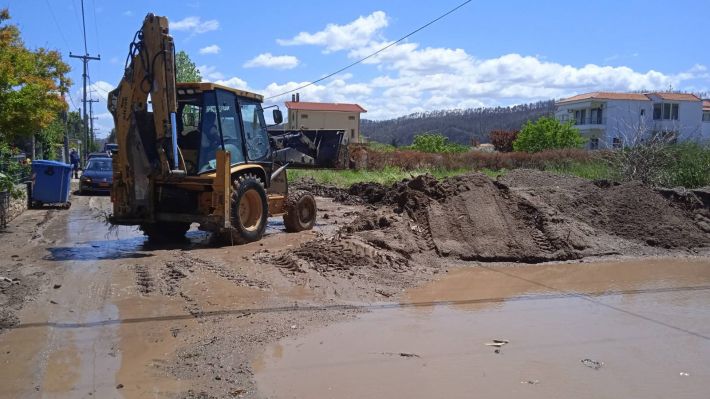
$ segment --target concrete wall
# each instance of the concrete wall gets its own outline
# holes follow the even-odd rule
[[[5,215],[5,222],[7,223],[14,219],[27,209],[27,202],[28,204],[26,185],[22,184],[16,186],[20,191],[22,193],[20,197],[16,198],[13,198],[10,196],[8,207],[4,209],[0,209]],[[4,207],[4,203],[0,205]]]

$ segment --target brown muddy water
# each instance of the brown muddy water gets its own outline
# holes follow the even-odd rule
[[[254,363],[259,391],[269,398],[444,398],[570,398],[708,398],[710,390],[710,258],[637,260],[606,263],[548,264],[513,267],[473,267],[453,271],[440,280],[407,292],[399,306],[372,306],[372,311],[355,320],[332,325],[303,336],[284,339],[272,345]],[[498,349],[485,344],[495,339],[510,341]]]

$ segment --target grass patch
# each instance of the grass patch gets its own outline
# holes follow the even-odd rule
[[[614,181],[619,180],[618,172],[607,162],[603,160],[592,160],[594,161],[582,162],[573,161],[564,164],[552,165],[545,168],[546,171],[563,175],[580,177],[592,180],[610,180]]]
[[[430,174],[439,179],[459,175],[467,174],[473,171],[467,168],[446,169],[438,168],[425,168],[410,170],[404,170],[400,168],[392,167],[387,167],[380,170],[319,170],[297,169],[290,169],[288,172],[290,182],[306,178],[313,178],[317,183],[338,186],[336,187],[347,188],[355,183],[366,182],[373,182],[385,185],[389,185],[407,178],[411,178],[423,174]],[[506,170],[496,171],[488,169],[483,169],[479,171],[493,178],[498,175],[505,173]]]

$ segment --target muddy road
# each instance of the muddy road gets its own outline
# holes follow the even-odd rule
[[[191,229],[185,241],[168,246],[152,246],[136,229],[111,229],[103,222],[110,207],[109,197],[73,197],[71,210],[28,210],[0,234],[0,397],[17,398],[157,398],[462,397],[568,397],[580,392],[582,397],[695,397],[708,390],[710,265],[710,191],[655,191],[633,184],[617,185],[520,170],[496,181],[477,174],[438,181],[423,176],[388,187],[363,184],[344,190],[310,185],[318,197],[319,222],[312,232],[285,234],[280,218],[271,219],[264,240],[243,246],[215,247],[207,234]]]

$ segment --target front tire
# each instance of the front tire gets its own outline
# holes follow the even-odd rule
[[[286,201],[285,208],[286,212],[283,217],[285,227],[287,232],[298,232],[312,229],[315,224],[317,211],[315,199],[310,192],[300,190],[289,194]]]
[[[233,183],[233,191],[231,201],[231,228],[225,237],[227,242],[233,244],[243,244],[260,240],[262,238],[266,228],[268,216],[268,205],[266,192],[260,179],[250,174],[246,174],[238,177]]]

